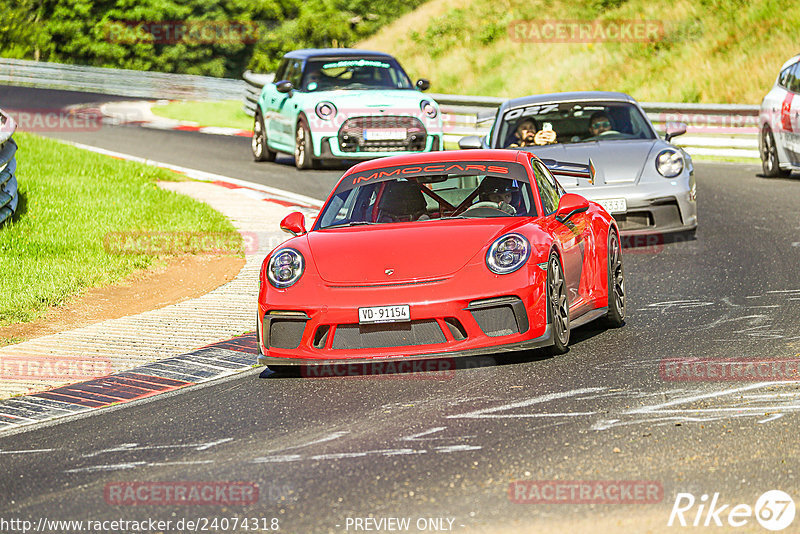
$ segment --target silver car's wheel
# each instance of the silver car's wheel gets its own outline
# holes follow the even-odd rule
[[[552,252],[548,264],[547,286],[548,290],[548,306],[554,342],[551,352],[561,354],[567,352],[570,334],[569,303],[566,293],[566,286],[562,268],[557,254]]]
[[[251,139],[251,149],[255,161],[274,161],[276,158],[276,153],[268,148],[266,131],[262,116],[259,112],[256,116],[254,120],[253,135]]]
[[[785,177],[791,173],[780,169],[778,156],[773,134],[767,125],[762,130],[762,136],[760,145],[761,153],[762,167],[764,175],[768,177]]]
[[[623,325],[625,317],[625,297],[624,274],[622,259],[622,253],[620,241],[615,231],[611,230],[609,234],[608,247],[608,311],[606,317],[606,324],[610,327],[616,328]]]

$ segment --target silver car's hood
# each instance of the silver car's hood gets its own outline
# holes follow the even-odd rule
[[[597,173],[596,178],[596,185],[609,184],[631,183],[639,181],[644,166],[652,149],[655,139],[637,139],[633,140],[621,140],[597,141],[567,144],[556,144],[524,149],[530,151],[543,159],[552,159],[563,162],[588,164],[590,157],[594,165]],[[592,187],[587,181],[563,176],[556,176],[564,187],[571,188],[578,185]]]

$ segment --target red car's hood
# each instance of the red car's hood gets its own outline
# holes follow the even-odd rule
[[[326,281],[334,283],[376,283],[431,278],[450,275],[461,268],[488,244],[501,235],[509,228],[519,225],[523,220],[504,218],[479,219],[388,224],[317,231],[308,233],[308,243],[320,276]],[[390,275],[386,273],[387,269],[394,271]]]

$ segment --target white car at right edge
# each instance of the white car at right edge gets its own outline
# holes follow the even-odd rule
[[[788,177],[794,169],[800,172],[800,55],[796,55],[783,65],[773,87],[763,100],[760,109],[759,123],[760,127],[759,146],[764,176],[772,177]]]

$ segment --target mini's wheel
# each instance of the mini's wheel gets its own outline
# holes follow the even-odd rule
[[[257,113],[254,120],[253,135],[251,139],[251,149],[255,161],[275,161],[276,157],[276,152],[269,149],[267,141],[266,130],[263,119],[260,113]]]
[[[301,118],[298,122],[296,131],[295,148],[295,164],[298,169],[303,170],[310,169],[315,166],[310,130],[305,119]]]
[[[609,231],[608,248],[608,311],[605,317],[605,322],[608,327],[615,328],[621,327],[624,323],[625,317],[625,298],[624,273],[622,259],[622,253],[620,241],[615,231],[613,229]]]
[[[548,263],[547,280],[547,290],[548,312],[552,329],[553,345],[549,351],[554,354],[562,354],[567,352],[570,334],[569,306],[562,267],[557,252],[552,252]]]

